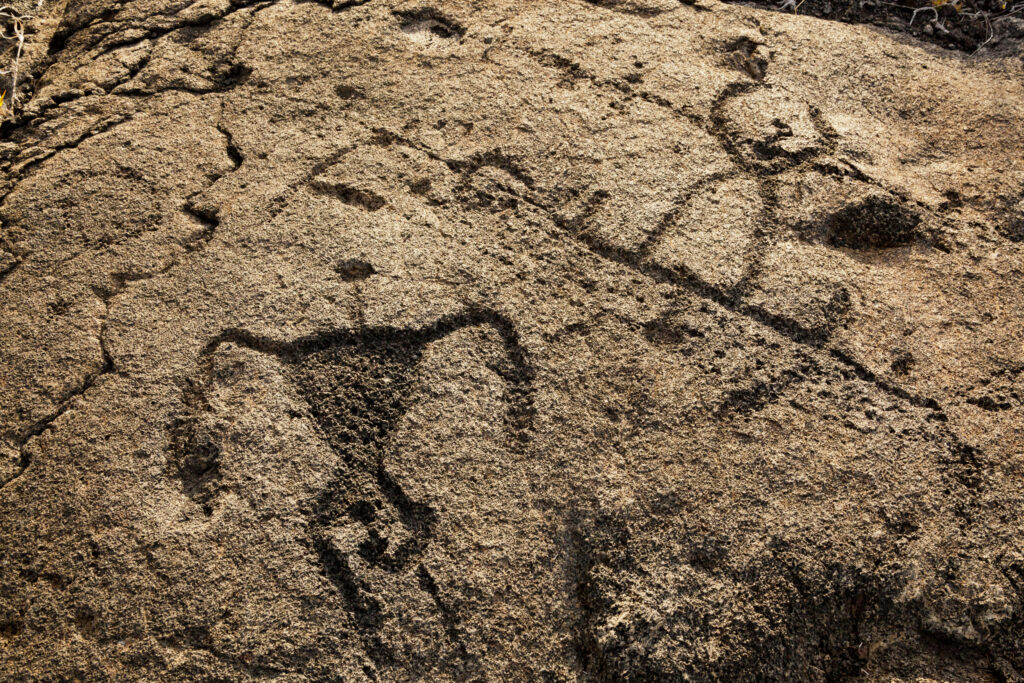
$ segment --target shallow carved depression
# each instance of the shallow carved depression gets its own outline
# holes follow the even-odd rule
[[[386,666],[393,658],[375,634],[383,622],[382,603],[389,597],[381,594],[372,573],[414,574],[415,583],[432,595],[446,622],[457,620],[457,615],[438,600],[436,581],[418,559],[433,537],[439,513],[431,504],[412,499],[388,469],[387,458],[396,458],[389,436],[409,407],[410,393],[426,345],[467,327],[490,326],[504,342],[504,357],[495,359],[489,366],[506,381],[504,429],[510,449],[521,450],[529,438],[532,422],[532,371],[512,325],[500,315],[486,310],[471,310],[418,330],[376,329],[359,332],[342,331],[284,344],[238,331],[227,332],[207,346],[209,362],[225,342],[277,357],[291,383],[306,402],[321,434],[337,458],[332,477],[314,499],[302,505],[307,514],[308,544],[325,578],[332,584],[366,641],[363,647],[375,665]],[[202,417],[210,411],[207,395],[212,386],[192,382],[184,397],[192,410],[171,427],[183,490],[211,516],[223,487],[221,481],[222,455],[217,436]]]
[[[347,521],[364,525],[367,532],[356,548],[359,555],[369,564],[391,572],[402,570],[430,539],[437,514],[430,505],[411,500],[387,471],[384,461],[384,441],[402,413],[411,376],[423,346],[412,339],[384,339],[372,341],[351,340],[291,361],[290,368],[293,381],[305,397],[316,420],[341,462],[333,479],[313,504],[310,522],[310,540],[326,577],[333,583],[362,628],[371,629],[380,622],[380,605],[370,588],[353,571],[346,553],[351,549],[338,547],[332,532]]]
[[[823,224],[827,241],[833,246],[860,249],[890,248],[906,245],[918,239],[919,235],[917,228],[921,220],[916,214],[891,198],[874,195],[845,207],[828,217]]]
[[[420,9],[396,12],[396,16],[400,19],[402,32],[415,42],[428,43],[438,39],[446,40],[462,38],[466,32],[465,28],[436,9],[426,7]]]

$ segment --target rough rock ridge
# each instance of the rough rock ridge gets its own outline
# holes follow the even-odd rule
[[[879,30],[701,0],[502,1],[72,0],[45,5],[25,53],[24,108],[0,128],[0,672],[4,680],[554,681],[771,680],[1021,680],[1024,670],[1024,66],[1019,53],[969,57]]]

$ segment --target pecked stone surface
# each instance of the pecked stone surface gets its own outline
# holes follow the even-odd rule
[[[1024,671],[1024,72],[1020,59],[971,59],[880,31],[730,5],[652,0],[585,2],[199,2],[72,0],[50,9],[27,52],[35,89],[20,119],[3,125],[0,222],[0,677],[15,680],[550,680],[1018,680]]]

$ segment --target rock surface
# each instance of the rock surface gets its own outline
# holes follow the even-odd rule
[[[15,680],[746,680],[1021,680],[1024,662],[1024,65],[1017,55],[973,59],[879,30],[701,0],[604,0],[555,2],[204,0],[71,0],[48,8],[25,52],[33,91],[18,119],[3,124],[0,221],[0,678]]]

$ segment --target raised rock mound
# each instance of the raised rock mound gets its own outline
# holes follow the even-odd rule
[[[550,681],[777,680],[1020,680],[1024,670],[1024,69],[1019,53],[971,57],[872,29],[703,0],[439,2],[244,0],[71,0],[44,6],[24,51],[19,107],[0,131],[0,678],[7,680]]]

